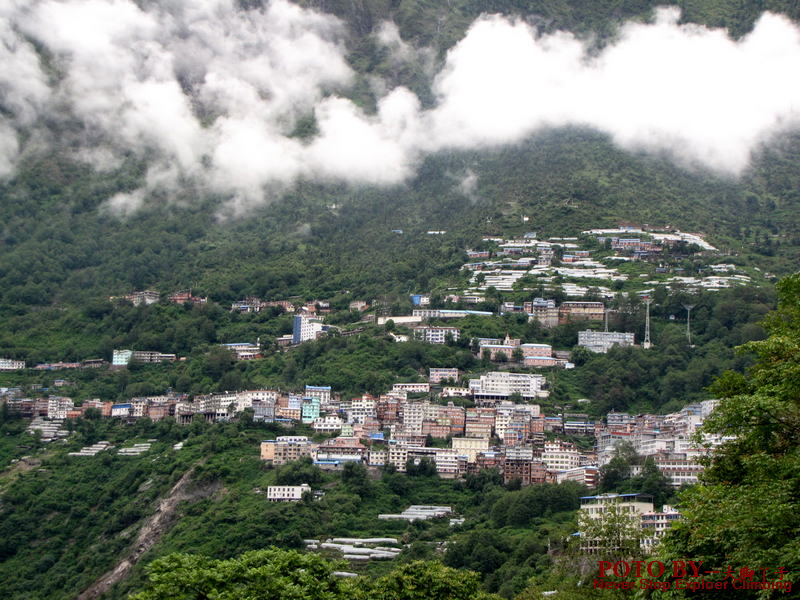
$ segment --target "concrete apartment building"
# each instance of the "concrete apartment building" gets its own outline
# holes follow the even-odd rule
[[[452,438],[452,448],[462,455],[466,455],[469,463],[475,463],[477,454],[480,452],[487,452],[489,449],[489,441],[488,437],[465,437],[463,438]]]
[[[271,502],[297,502],[301,500],[303,493],[312,491],[310,486],[307,484],[302,484],[299,486],[268,486],[267,493],[267,500]]]
[[[520,479],[522,486],[551,482],[553,478],[546,466],[539,458],[538,452],[531,446],[516,445],[505,448],[502,464],[504,485],[514,479]]]
[[[559,306],[559,324],[563,324],[570,320],[589,320],[600,321],[604,320],[605,314],[605,304],[600,302],[566,301]]]
[[[547,397],[548,393],[543,390],[545,380],[542,375],[534,374],[514,373],[503,371],[499,372],[492,372],[482,376],[478,379],[472,379],[469,383],[469,387],[477,403],[486,402],[494,403],[498,401],[507,400],[512,393],[519,392],[524,400],[530,400],[541,397]]]
[[[342,418],[337,415],[327,415],[314,419],[312,426],[316,434],[317,433],[323,433],[330,434],[341,431],[343,424]]]
[[[293,323],[293,333],[292,344],[298,344],[310,340],[316,339],[317,335],[326,329],[326,328],[320,320],[307,315],[295,315]]]
[[[556,361],[553,357],[553,353],[552,346],[545,344],[522,344],[518,347],[523,351],[523,362],[524,366],[543,367],[552,367],[556,365]]]
[[[367,418],[377,418],[377,399],[368,394],[364,394],[361,398],[352,398],[348,406],[342,406],[342,410],[348,415],[348,422],[355,423],[363,424]]]
[[[172,354],[166,354],[155,351],[137,351],[124,349],[113,350],[112,357],[112,367],[121,367],[126,366],[133,362],[149,364],[159,364],[165,360],[172,362],[176,360],[176,355]]]
[[[642,544],[647,549],[652,550],[652,548],[665,533],[670,528],[682,518],[681,512],[668,505],[664,505],[661,512],[646,512],[641,515],[642,521],[642,527],[645,535]]]
[[[548,468],[553,471],[564,471],[580,467],[580,454],[574,444],[563,442],[558,440],[551,442],[545,442],[541,457],[542,462],[546,464]]]
[[[319,386],[305,385],[305,397],[319,398],[320,405],[328,405],[331,401],[331,386]]]
[[[6,358],[0,358],[0,371],[12,371],[26,368],[25,361],[14,360]]]
[[[559,323],[559,312],[553,299],[546,300],[542,298],[536,298],[531,302],[525,302],[523,305],[524,310],[529,316],[530,320],[536,319],[544,327],[556,327]]]
[[[413,383],[397,383],[393,384],[392,392],[421,393],[430,393],[430,383],[426,382],[422,383],[415,382]]]
[[[253,360],[262,358],[261,350],[258,343],[254,344],[247,342],[239,342],[235,343],[220,344],[221,346],[226,347],[231,353],[236,360]]]
[[[455,327],[450,327],[418,326],[420,327],[413,327],[415,338],[431,344],[443,345],[447,342],[448,335],[452,337],[453,341],[459,341],[459,329]]]
[[[666,456],[655,456],[654,459],[656,465],[660,472],[670,479],[672,486],[677,489],[684,485],[697,484],[699,475],[704,471],[704,467],[692,459],[688,459],[686,454],[677,453]]]
[[[391,463],[396,467],[398,472],[405,473],[406,471],[406,465],[408,458],[408,444],[402,441],[396,440],[390,440],[387,453],[385,460],[387,464]]]
[[[599,469],[594,466],[581,466],[556,473],[556,482],[561,483],[568,481],[573,481],[588,486],[586,487],[595,488],[599,481]]]
[[[641,543],[642,533],[642,515],[653,512],[653,496],[646,494],[610,494],[606,495],[582,497],[579,512],[579,524],[582,516],[593,521],[603,519],[614,519],[621,529],[620,538],[615,540],[610,540],[595,538],[582,529],[581,533],[581,549],[588,553],[602,553],[610,550],[617,551],[625,544],[636,543]],[[612,544],[613,548],[607,548],[608,544]]]
[[[634,333],[612,332],[605,332],[586,330],[578,333],[578,345],[585,347],[597,353],[607,353],[615,344],[621,347],[634,346]]]
[[[330,439],[319,445],[312,452],[312,457],[315,462],[319,462],[336,463],[336,466],[343,466],[344,463],[351,462],[363,462],[367,455],[368,448],[360,443],[359,439],[354,437],[339,437]]]
[[[126,299],[130,301],[134,306],[139,306],[143,304],[148,305],[158,302],[160,298],[160,293],[152,290],[146,290],[144,291],[138,291],[134,292],[130,295],[126,296]]]
[[[304,456],[311,456],[312,449],[316,447],[306,436],[282,436],[272,440],[264,440],[261,444],[261,460],[270,461],[274,466],[279,466],[298,459]]]
[[[48,418],[53,419],[66,419],[68,411],[73,410],[74,406],[73,400],[71,398],[50,396],[47,401],[48,404],[47,413]]]
[[[429,383],[434,384],[438,384],[446,380],[458,381],[459,371],[457,368],[430,368],[429,375]]]

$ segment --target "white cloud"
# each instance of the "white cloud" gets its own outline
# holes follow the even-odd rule
[[[116,194],[104,202],[101,206],[101,211],[111,214],[118,217],[126,217],[137,211],[144,205],[145,199],[145,189],[140,189],[130,193],[120,193]]]
[[[497,17],[482,18],[449,54],[447,64],[435,85],[442,102],[431,114],[436,133],[435,141],[445,146],[466,147],[517,142],[541,125],[586,124],[610,134],[617,143],[626,148],[673,151],[678,157],[736,175],[747,166],[752,148],[792,116],[792,107],[800,101],[800,79],[791,75],[800,65],[800,30],[786,18],[766,13],[748,36],[739,41],[729,39],[724,31],[677,23],[678,9],[662,9],[654,24],[627,24],[622,30],[619,40],[591,59],[580,41],[565,33],[538,37],[529,26]]]
[[[0,117],[0,177],[7,177],[14,173],[14,167],[17,159],[19,148],[16,131],[4,118]]]
[[[374,117],[367,117],[350,102],[335,98],[327,99],[318,105],[315,111],[321,133],[305,151],[312,173],[325,177],[332,177],[360,183],[395,184],[411,175],[419,153],[419,141],[424,138],[418,98],[405,88],[397,88],[378,102],[378,114]]]
[[[731,41],[725,31],[678,23],[678,9],[660,9],[653,24],[631,23],[623,27],[615,43],[590,56],[584,43],[565,31],[543,36],[523,22],[498,16],[480,17],[451,51],[433,84],[438,106],[423,111],[416,95],[374,77],[371,86],[380,94],[377,115],[367,115],[350,101],[336,95],[355,80],[345,58],[344,29],[338,19],[302,8],[285,0],[273,0],[262,9],[242,11],[234,0],[172,0],[138,5],[131,0],[6,0],[0,8],[0,103],[5,112],[0,123],[0,176],[12,175],[19,151],[17,130],[35,128],[38,118],[54,110],[69,110],[84,126],[85,147],[73,153],[100,169],[111,169],[131,150],[152,161],[144,189],[109,199],[105,209],[121,215],[142,207],[150,191],[171,194],[189,180],[231,199],[234,213],[263,201],[299,177],[383,185],[395,185],[412,175],[421,155],[447,148],[469,149],[517,143],[543,126],[583,125],[607,132],[618,145],[630,149],[671,152],[680,162],[699,163],[736,176],[746,168],[753,148],[780,128],[794,124],[793,108],[800,105],[800,30],[786,18],[766,13],[747,37]],[[394,67],[414,61],[430,67],[431,50],[409,47],[393,24],[382,24],[375,39],[390,50]],[[289,137],[298,118],[314,111],[320,134],[306,142]],[[52,81],[26,35],[48,49],[57,78]],[[474,178],[467,174],[461,191],[468,196],[474,193]]]

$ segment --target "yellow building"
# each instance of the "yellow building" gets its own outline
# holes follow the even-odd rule
[[[485,437],[484,438],[472,437],[467,437],[463,438],[452,438],[452,448],[458,451],[459,454],[466,455],[468,456],[468,462],[472,463],[476,463],[476,457],[479,452],[487,452],[489,449],[489,439]]]

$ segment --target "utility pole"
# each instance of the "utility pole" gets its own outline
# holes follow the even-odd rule
[[[683,303],[682,305],[687,311],[687,335],[688,345],[691,346],[690,322],[690,318],[691,310],[696,306],[693,304],[687,304]]]
[[[652,301],[649,297],[645,299],[646,303],[646,316],[645,333],[645,337],[643,343],[643,348],[648,350],[651,346],[650,329],[650,305]]]

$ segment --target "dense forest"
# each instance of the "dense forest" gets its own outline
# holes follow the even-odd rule
[[[174,552],[188,552],[222,559],[275,545],[285,549],[302,549],[304,539],[365,536],[394,537],[406,544],[399,563],[439,557],[447,566],[479,572],[484,589],[511,597],[523,589],[532,575],[544,575],[549,568],[548,537],[557,540],[570,532],[579,496],[586,493],[582,486],[546,485],[514,491],[504,489],[497,471],[484,471],[463,481],[442,479],[424,465],[408,476],[387,470],[376,480],[361,466],[353,464],[339,474],[325,473],[309,462],[300,461],[273,469],[259,459],[259,440],[297,432],[250,423],[178,426],[168,421],[154,424],[142,420],[132,428],[112,420],[77,422],[77,433],[64,448],[48,449],[32,469],[19,467],[2,475],[2,542],[0,570],[8,598],[72,598],[113,566],[132,542],[157,498],[166,496],[186,471],[191,471],[191,484],[184,495],[179,518],[128,579],[114,588],[106,598],[121,598],[142,584],[144,564]],[[378,521],[377,514],[403,511],[409,504],[447,505],[468,519],[466,525],[453,529],[445,518],[428,522]],[[127,446],[148,439],[158,440],[143,459],[107,453],[87,461],[65,454],[100,439]],[[299,485],[303,482],[324,491],[324,498],[295,504],[267,503],[264,496],[267,485]],[[14,454],[14,445],[23,439],[22,426],[14,422],[3,425],[3,464]],[[381,576],[398,565],[375,561],[366,566],[365,575]],[[449,539],[449,552],[441,556],[440,545]],[[172,443],[184,441],[182,450],[172,451]]]
[[[620,219],[704,231],[716,246],[734,253],[738,261],[778,275],[790,273],[798,261],[800,233],[797,229],[795,187],[800,178],[795,156],[800,138],[788,137],[784,149],[765,151],[748,176],[738,181],[681,170],[665,159],[627,154],[596,133],[559,129],[531,139],[521,147],[488,153],[438,155],[428,158],[414,180],[394,189],[357,189],[300,182],[279,201],[255,210],[245,218],[211,219],[215,206],[212,199],[191,208],[155,206],[121,220],[98,211],[99,204],[137,173],[126,166],[112,174],[96,174],[55,154],[34,159],[15,179],[0,185],[3,197],[2,296],[1,310],[10,312],[12,306],[71,306],[150,287],[168,293],[184,288],[215,301],[230,302],[251,294],[270,300],[299,296],[308,299],[327,298],[345,290],[368,301],[386,294],[424,292],[463,285],[459,268],[466,260],[466,250],[480,243],[482,236],[536,231],[542,237],[572,235],[590,227],[614,226]],[[479,174],[476,202],[467,201],[456,188],[449,173],[462,172],[467,164]],[[431,229],[451,232],[443,237],[425,235]]]
[[[85,360],[92,357],[110,360],[113,348],[131,348],[177,354],[183,360],[157,365],[134,364],[124,370],[90,369],[67,371],[27,370],[3,375],[3,383],[45,396],[51,392],[33,390],[34,383],[50,391],[54,380],[67,378],[70,384],[61,391],[78,401],[95,398],[121,400],[173,391],[192,395],[243,389],[278,389],[300,391],[307,385],[328,385],[347,397],[385,393],[396,382],[424,381],[430,368],[457,367],[467,379],[498,367],[478,354],[476,338],[517,338],[523,343],[544,343],[571,353],[578,369],[542,372],[548,377],[551,395],[543,410],[558,412],[578,398],[591,398],[590,413],[599,417],[612,410],[672,412],[689,403],[711,397],[706,388],[727,370],[742,372],[752,363],[752,355],[735,352],[737,346],[766,336],[758,322],[776,305],[773,288],[752,286],[716,292],[691,293],[678,289],[658,288],[651,312],[652,349],[621,348],[604,355],[576,350],[578,332],[588,326],[579,320],[548,329],[520,314],[467,317],[459,321],[460,339],[443,346],[413,340],[397,344],[391,334],[413,334],[401,324],[391,330],[369,323],[342,324],[327,336],[286,351],[274,343],[277,338],[291,332],[292,317],[275,307],[258,314],[240,314],[215,305],[178,305],[167,301],[135,307],[129,303],[91,302],[81,310],[26,310],[5,320],[0,328],[0,345],[8,356],[27,361],[32,366],[41,362]],[[620,295],[610,306],[609,328],[634,333],[638,341],[644,338],[645,309],[636,295]],[[265,359],[236,362],[221,344],[260,340]],[[692,346],[686,340],[686,311],[681,305],[689,300],[695,305],[692,316]],[[356,314],[345,310],[328,317],[333,322]],[[507,369],[538,371],[524,368],[508,357]],[[345,335],[349,326],[364,330],[355,335]],[[336,306],[347,307],[349,294]],[[529,292],[509,295],[528,299]]]

